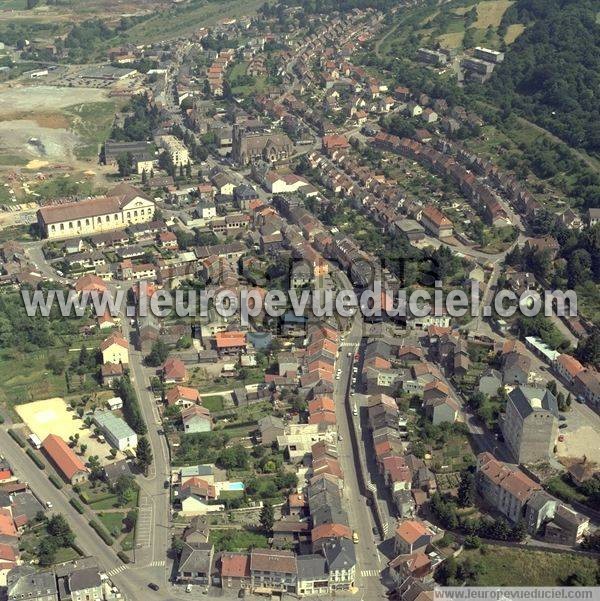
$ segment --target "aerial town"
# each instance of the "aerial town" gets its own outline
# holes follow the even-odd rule
[[[575,8],[550,0],[531,8],[527,0],[361,1],[118,0],[12,0],[0,4],[0,599],[9,601],[341,598],[362,600],[433,601],[439,587],[600,587],[600,25],[590,0]],[[386,310],[401,290],[475,299],[460,315],[446,305],[435,311],[319,311],[315,301],[343,292],[368,293]],[[281,290],[287,295],[279,311],[224,312],[215,299],[224,294],[267,300]],[[204,312],[143,311],[175,293],[189,304],[200,294],[209,298]],[[31,312],[31,299],[61,293],[81,309],[65,313],[62,300],[43,313]],[[126,301],[116,309],[98,300],[120,296]],[[298,308],[293,300],[306,291],[314,301]],[[501,299],[517,299],[511,313]],[[590,56],[571,50],[581,43]]]

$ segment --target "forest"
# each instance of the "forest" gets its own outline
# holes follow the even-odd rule
[[[502,27],[522,22],[528,27],[507,50],[505,61],[496,69],[485,89],[486,95],[507,112],[513,110],[552,132],[575,148],[582,148],[591,153],[600,152],[600,98],[598,94],[600,87],[600,24],[596,21],[597,4],[590,0],[520,0],[504,14]]]

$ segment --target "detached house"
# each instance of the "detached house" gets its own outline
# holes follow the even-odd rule
[[[128,344],[127,340],[117,333],[114,333],[101,343],[100,348],[102,355],[103,363],[105,364],[109,363],[116,364],[128,365]]]

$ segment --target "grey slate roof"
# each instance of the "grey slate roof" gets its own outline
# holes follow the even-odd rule
[[[518,386],[509,393],[510,398],[520,415],[524,418],[536,410],[546,410],[558,417],[558,409],[557,400],[553,393],[548,390],[535,388],[527,386]],[[539,405],[536,409],[536,398],[540,401]]]
[[[184,541],[179,563],[179,572],[199,572],[209,574],[211,567],[213,552],[213,548],[212,544],[204,543],[198,543],[190,544]]]
[[[323,553],[326,559],[329,571],[340,570],[347,570],[352,568],[356,563],[356,558],[354,546],[352,542],[346,539],[338,539],[334,541],[325,543],[323,547]]]
[[[311,555],[299,555],[297,558],[298,580],[304,581],[327,580],[327,568],[325,559],[322,555],[315,554]]]
[[[37,572],[34,567],[27,565],[23,565],[15,568],[10,571],[7,576],[7,595],[8,601],[33,600],[41,598],[57,598],[57,587],[54,573],[50,572]]]
[[[77,570],[72,573],[69,578],[69,588],[71,592],[79,591],[102,586],[101,585],[101,579],[97,568],[85,568],[83,569]]]

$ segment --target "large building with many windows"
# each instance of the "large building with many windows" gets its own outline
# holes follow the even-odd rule
[[[141,223],[152,221],[155,210],[155,203],[138,189],[126,184],[119,184],[108,195],[80,201],[47,206],[39,209],[37,216],[40,230],[46,238],[53,239],[88,236],[118,229],[122,229],[132,224]]]

